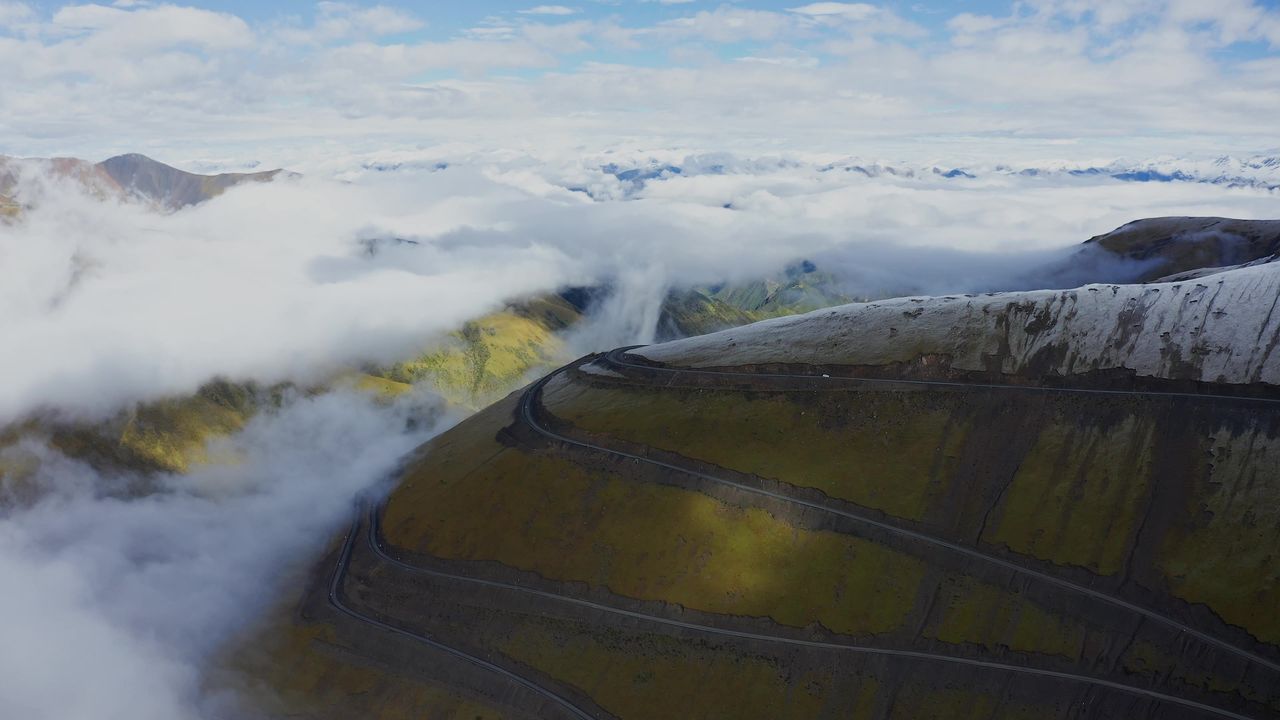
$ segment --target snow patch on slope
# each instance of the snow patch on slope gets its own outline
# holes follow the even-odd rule
[[[1005,374],[1068,375],[1111,369],[1130,370],[1141,376],[1227,383],[1280,383],[1280,357],[1273,352],[1280,341],[1280,267],[1267,265],[1228,271],[1209,278],[1143,285],[1090,285],[1074,290],[1003,293],[975,296],[917,297],[842,306],[645,348],[634,352],[650,359],[677,366],[716,367],[772,363],[878,365],[912,361],[924,355],[949,356],[951,369],[962,371],[997,371]]]

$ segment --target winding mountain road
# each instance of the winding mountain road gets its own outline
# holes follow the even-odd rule
[[[576,364],[570,364],[549,374],[526,389],[520,400],[520,418],[534,431],[554,441],[671,470],[748,493],[819,511],[953,552],[962,556],[1000,567],[1071,592],[1077,593],[1126,610],[1189,635],[1213,646],[1280,674],[1280,663],[1261,656],[1174,619],[1109,594],[925,533],[908,529],[831,506],[744,484],[674,464],[582,441],[557,433],[539,422],[534,408],[541,403],[541,391],[553,378]],[[990,384],[975,384],[914,380],[910,381],[856,378],[858,383],[869,382],[988,389],[1185,397],[1274,402],[1278,400],[1178,393],[1033,387]],[[603,356],[605,362],[616,367],[686,374],[745,376],[785,376],[777,375],[677,368],[659,368],[626,361],[621,357],[635,346],[613,350]],[[806,379],[823,378],[813,375],[784,375]]]
[[[356,620],[416,641],[480,667],[516,683],[544,697],[563,708],[566,712],[582,720],[597,720],[593,716],[575,705],[572,701],[526,678],[481,658],[428,637],[400,628],[359,612],[342,601],[341,587],[347,571],[355,539],[358,533],[362,512],[358,510],[348,531],[328,588],[328,603],[340,612]]]
[[[1061,387],[952,381],[835,376],[816,374],[753,372],[660,366],[633,362],[624,359],[626,353],[646,346],[637,345],[617,348],[602,355],[599,359],[612,366],[624,369],[679,375],[696,375],[720,377],[737,377],[756,380],[779,378],[785,379],[821,380],[825,383],[841,383],[859,385],[898,385],[954,388],[968,390],[973,389],[1068,394],[1190,399],[1270,404],[1280,404],[1280,398],[1259,396],[1185,392]],[[560,372],[567,368],[561,368],[554,372]]]
[[[701,633],[840,652],[903,658],[924,662],[952,664],[1089,685],[1233,720],[1254,720],[1246,715],[1167,693],[1092,676],[929,652],[882,648],[756,633],[694,623],[622,608],[531,587],[434,570],[407,563],[388,552],[379,529],[379,508],[372,505],[356,514],[345,540],[328,589],[328,601],[335,609],[359,621],[420,642],[496,674],[544,697],[574,717],[590,720],[594,717],[557,692],[475,655],[361,613],[342,601],[341,590],[363,514],[367,519],[367,544],[379,559],[411,573],[531,596],[628,618]],[[760,496],[833,515],[985,563],[1127,610],[1280,674],[1280,664],[1176,620],[1117,597],[957,543],[832,506],[740,483],[682,466],[575,439],[548,428],[538,419],[542,391],[553,378],[580,363],[572,363],[547,375],[527,388],[519,400],[518,419],[533,431],[557,443],[640,462]],[[632,362],[624,357],[633,347],[616,349],[596,359],[620,371],[749,378],[782,378],[865,385],[909,385],[968,389],[1188,398],[1251,402],[1278,403],[1278,399],[1190,393],[1044,387],[939,381],[835,377],[787,373],[761,373],[662,367]]]
[[[958,665],[1054,679],[1111,689],[1135,696],[1181,706],[1216,716],[1236,720],[1253,720],[1247,716],[1195,701],[1144,688],[1090,676],[928,652],[892,649],[793,638],[728,629],[676,620],[656,615],[619,608],[595,602],[525,586],[434,570],[407,563],[387,553],[378,528],[378,507],[371,507],[368,516],[368,543],[375,553],[383,560],[412,573],[529,595],[630,618],[709,634],[797,646],[868,655],[876,655]]]

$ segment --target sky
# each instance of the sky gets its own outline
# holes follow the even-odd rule
[[[673,0],[590,0],[543,4],[505,1],[368,3],[225,0],[187,4],[124,0],[102,5],[0,0],[0,155],[75,155],[98,159],[123,151],[142,151],[176,163],[305,165],[322,154],[332,157],[404,148],[455,147],[561,154],[623,148],[848,154],[885,158],[1009,161],[1265,152],[1278,146],[1273,120],[1280,112],[1280,7],[1277,0],[942,0],[882,3]]]

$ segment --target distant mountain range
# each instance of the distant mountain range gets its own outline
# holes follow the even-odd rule
[[[15,158],[0,156],[0,216],[12,216],[19,213],[26,202],[23,198],[21,184],[24,177],[39,174],[68,179],[80,183],[93,195],[102,198],[135,198],[170,211],[197,204],[220,194],[229,188],[245,182],[260,182],[269,180],[281,173],[280,169],[253,173],[231,173],[204,175],[184,171],[139,154],[125,154],[96,163],[74,158]]]
[[[811,161],[783,156],[743,156],[727,153],[690,154],[682,157],[669,153],[637,154],[627,158],[585,158],[566,167],[564,174],[556,182],[570,191],[583,193],[597,200],[625,199],[640,194],[649,184],[675,178],[713,175],[844,174],[874,178],[926,181],[935,180],[962,182],[1005,177],[1034,178],[1052,182],[1103,180],[1130,183],[1199,183],[1226,187],[1280,190],[1280,148],[1245,157],[1224,155],[1213,158],[1167,157],[1078,162],[1052,161],[1035,164],[993,163],[959,164],[942,161],[930,163],[901,162],[852,156],[834,161]],[[489,162],[482,156],[425,156],[368,160],[359,166],[362,171],[381,173],[410,172],[438,172],[460,164]]]
[[[1002,176],[1014,176],[1068,181],[1079,178],[1108,179],[1120,182],[1182,182],[1274,190],[1280,189],[1280,154],[1280,150],[1244,158],[1222,156],[1208,161],[1171,157],[1137,161],[1120,159],[1101,164],[1060,162],[1041,165],[1015,165],[1005,164],[962,166],[935,164],[916,165],[850,158],[822,164],[810,164],[787,158],[741,158],[724,154],[690,156],[678,162],[655,160],[629,163],[611,162],[599,167],[600,172],[621,182],[625,194],[639,193],[650,182],[681,176],[788,173],[808,169],[820,173],[849,173],[872,178],[923,179],[933,178],[959,182]],[[568,188],[595,196],[595,190],[584,185]]]
[[[1090,163],[1058,161],[1032,165],[998,164],[957,165],[942,163],[917,164],[850,157],[832,162],[809,162],[781,156],[749,157],[726,153],[694,154],[679,158],[637,157],[584,166],[557,182],[570,191],[583,193],[597,200],[626,199],[641,194],[648,184],[673,178],[712,175],[761,175],[807,173],[834,173],[909,181],[937,180],[960,183],[1003,177],[1016,177],[1066,183],[1091,179],[1131,183],[1194,183],[1272,191],[1280,190],[1280,149],[1246,157],[1225,156],[1209,159],[1171,157],[1137,160],[1120,159]],[[57,175],[74,177],[100,196],[132,196],[173,211],[217,196],[228,188],[244,182],[270,180],[283,171],[279,169],[249,173],[198,174],[184,171],[139,154],[124,154],[98,163],[72,158],[13,158],[0,155],[0,217],[15,214],[23,204],[14,191],[21,172],[44,168]],[[359,167],[368,172],[438,172],[467,161],[450,158],[416,158],[409,160],[366,161]]]

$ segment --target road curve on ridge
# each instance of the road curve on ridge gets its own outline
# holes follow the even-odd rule
[[[335,609],[357,620],[414,640],[483,668],[514,682],[550,700],[581,720],[597,720],[594,716],[581,709],[569,700],[530,680],[490,662],[453,647],[363,614],[346,605],[341,599],[341,587],[359,528],[361,512],[357,510],[347,534],[328,588],[328,602]]]
[[[1094,599],[1122,608],[1179,631],[1280,674],[1280,664],[1173,619],[1112,595],[934,536],[819,503],[748,485],[658,460],[577,440],[557,433],[538,422],[534,409],[546,384],[557,375],[576,364],[572,363],[550,373],[528,387],[520,397],[520,418],[534,431],[555,441],[664,468],[757,495],[820,511],[957,553],[982,562],[986,562]],[[916,380],[909,384],[1029,390],[1137,395],[1164,395],[1241,400],[1258,400],[1253,398],[1172,393],[1149,393],[1133,391],[1066,389],[924,381]],[[612,350],[604,355],[607,362],[629,367],[689,374],[748,376],[771,376],[766,373],[741,373],[652,367],[610,359],[637,346]],[[879,379],[877,382],[899,384],[905,381]],[[810,379],[818,376],[794,375]]]
[[[1087,684],[1110,689],[1131,695],[1179,706],[1234,720],[1254,720],[1247,716],[1206,704],[1144,688],[1090,676],[920,651],[900,650],[793,638],[721,628],[676,620],[519,585],[455,574],[412,565],[387,553],[379,531],[378,506],[370,506],[368,543],[378,557],[409,572],[482,586],[517,592],[640,620],[706,633],[752,640],[869,655],[876,655],[961,665]]]
[[[623,368],[663,373],[748,378],[774,378],[816,380],[832,383],[879,385],[906,385],[955,388],[1068,394],[1107,395],[1178,398],[1270,404],[1280,404],[1280,398],[1272,397],[1185,392],[1061,387],[952,381],[838,376],[833,377],[819,374],[752,372],[648,365],[625,360],[622,356],[645,345],[620,347],[603,354],[601,358],[608,364]]]

